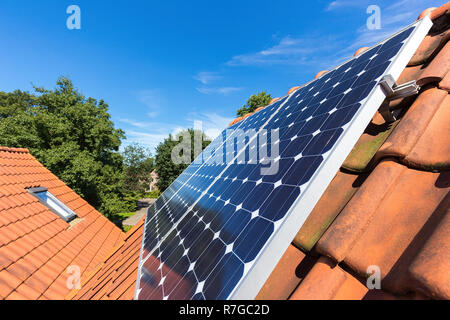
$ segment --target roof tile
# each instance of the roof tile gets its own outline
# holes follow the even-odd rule
[[[297,286],[301,280],[300,275],[296,272],[299,266],[305,257],[303,253],[292,245],[290,245],[284,254],[258,294],[256,299],[261,300],[276,300],[287,299]]]
[[[409,272],[415,280],[414,287],[419,290],[424,292],[429,296],[442,299],[450,299],[450,231],[450,208],[450,193],[446,197],[442,202],[440,206],[436,211],[442,211],[437,215],[440,220],[431,236],[425,242],[422,249],[414,259],[409,268]]]
[[[341,170],[336,175],[308,217],[293,241],[296,246],[302,248],[303,250],[310,251],[323,234],[328,228],[334,220],[361,185],[367,175],[363,174],[358,175],[347,173]]]
[[[447,31],[442,33],[432,34],[427,35],[422,42],[419,47],[416,51],[411,59],[408,64],[408,67],[421,65],[425,63],[432,58],[433,54],[443,46],[449,40],[450,36],[450,32]]]
[[[403,294],[410,290],[406,267],[410,262],[411,257],[421,248],[416,239],[421,233],[428,233],[429,228],[434,229],[434,224],[429,222],[431,217],[437,218],[441,214],[435,210],[449,191],[450,174],[442,174],[413,170],[393,162],[384,162],[377,167],[325,234],[318,244],[318,251],[338,261],[342,261],[359,275],[364,276],[369,265],[376,265],[380,267],[383,283],[391,292]],[[362,217],[361,212],[366,213]]]
[[[420,168],[426,170],[450,170],[450,144],[446,137],[450,137],[450,127],[448,124],[448,119],[450,119],[450,97],[448,94],[442,102],[425,129],[411,150],[406,156],[403,161],[411,167]]]
[[[450,43],[447,42],[437,55],[428,65],[424,70],[416,82],[420,87],[433,82],[438,83],[443,79],[450,68]]]
[[[444,101],[447,96],[447,92],[434,87],[429,87],[424,90],[414,102],[403,118],[392,133],[381,147],[376,155],[376,158],[380,158],[394,156],[403,159],[410,153],[421,136],[427,129],[436,112]],[[441,153],[443,150],[431,150],[435,153]]]
[[[379,112],[377,112],[351,151],[349,155],[345,160],[342,166],[343,168],[356,173],[365,172],[369,170],[370,168],[369,164],[376,153],[400,121],[396,121],[392,123],[387,123],[383,118]]]
[[[356,279],[325,257],[321,257],[298,287],[293,293],[290,299],[295,300],[315,300],[334,299],[338,300],[345,299],[362,299],[368,291],[368,289]]]

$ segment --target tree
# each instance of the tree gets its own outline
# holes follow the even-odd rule
[[[122,200],[124,173],[123,158],[119,151],[121,140],[125,137],[123,131],[115,128],[108,112],[108,105],[103,101],[85,97],[76,89],[68,78],[62,77],[57,81],[55,90],[47,90],[43,88],[34,87],[34,94],[18,90],[8,93],[0,92],[0,145],[15,147],[24,147],[29,149],[33,155],[51,171],[92,205],[108,217],[112,217],[117,212],[127,210],[126,205]]]
[[[248,99],[246,104],[241,108],[237,110],[237,115],[240,116],[244,116],[245,114],[254,112],[258,107],[265,106],[269,104],[271,100],[272,99],[270,94],[268,94],[264,91],[262,91],[255,95],[256,94],[253,95]]]
[[[206,136],[201,132],[188,129],[189,130],[184,130],[178,133],[174,136],[170,135],[163,142],[159,144],[156,150],[155,165],[155,169],[158,175],[158,179],[157,186],[159,190],[163,191],[187,168],[190,162],[198,156],[200,150],[195,150],[194,145],[195,136],[201,137],[202,150],[208,146],[210,142]],[[172,160],[172,152],[175,147],[184,141],[187,136],[191,139],[189,148],[190,154],[189,161],[186,163],[177,163]]]
[[[124,148],[122,155],[124,159],[125,170],[124,187],[124,192],[131,193],[143,194],[147,191],[152,179],[150,174],[154,168],[154,159],[153,159],[150,151],[137,143],[132,143]]]

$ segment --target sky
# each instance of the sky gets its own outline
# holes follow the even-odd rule
[[[407,0],[369,1],[362,0],[310,1],[266,0],[248,1],[152,1],[18,0],[1,0],[0,5],[0,32],[2,37],[0,91],[12,91],[16,89],[33,92],[33,85],[53,89],[59,76],[68,76],[84,96],[105,100],[116,127],[124,130],[127,137],[122,146],[137,142],[153,150],[170,133],[194,126],[194,121],[201,121],[203,129],[210,138],[216,136],[235,116],[237,111],[253,93],[265,91],[276,97],[284,96],[291,87],[310,81],[318,71],[331,69],[351,57],[358,48],[372,45],[414,21],[425,8],[443,5],[446,1]],[[70,4],[80,7],[80,29],[69,29],[66,23],[71,14],[66,12]],[[380,10],[380,29],[369,29],[366,22],[374,14],[369,5],[376,5]]]

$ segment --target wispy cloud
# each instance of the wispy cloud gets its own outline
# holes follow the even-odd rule
[[[134,127],[139,128],[146,128],[148,127],[148,123],[144,122],[136,121],[131,119],[123,118],[119,118],[118,120],[123,123],[125,123]]]
[[[125,123],[129,123],[132,127],[126,130],[126,139],[123,146],[136,142],[150,148],[151,150],[155,150],[155,149],[159,143],[169,136],[169,134],[174,134],[182,130],[184,126],[177,124],[172,123],[156,122],[151,122],[147,123],[143,127],[140,122],[131,120],[123,121],[123,119],[119,120]]]
[[[241,87],[208,87],[202,86],[204,87],[197,87],[196,90],[204,94],[212,94],[229,95],[229,94],[243,90],[243,88]]]
[[[211,86],[211,84],[223,78],[216,72],[212,72],[202,71],[197,73],[193,78],[197,80],[203,85],[196,88],[198,92],[209,95],[217,94],[222,95],[228,95],[239,91],[243,89],[242,87],[230,86],[218,86],[220,85]]]
[[[366,25],[362,25],[357,31],[354,41],[347,46],[347,50],[352,50],[357,49],[362,46],[370,46],[388,37],[400,29],[412,23],[417,17],[423,9],[432,5],[434,1],[424,0],[398,0],[400,1],[391,2],[391,4],[385,7],[380,6],[381,12],[381,29],[369,30]],[[404,9],[408,6],[408,10]]]
[[[366,5],[368,1],[364,1],[358,0],[360,1],[350,0],[337,0],[329,3],[325,10],[327,11],[331,11],[336,10],[342,8],[354,7],[358,7]]]
[[[201,128],[207,137],[213,139],[217,137],[228,125],[233,119],[233,118],[223,116],[213,112],[199,112],[197,113],[190,113],[187,118],[187,122],[192,124],[192,125],[196,122],[201,122]]]
[[[166,100],[165,99],[162,90],[158,89],[144,89],[133,92],[134,95],[139,102],[143,104],[148,108],[148,112],[146,114],[148,117],[153,118],[157,116],[164,105]]]
[[[193,78],[199,81],[204,85],[206,85],[216,81],[222,78],[222,77],[215,72],[214,72],[200,71],[202,72],[198,72]]]
[[[130,126],[126,131],[127,138],[124,143],[125,146],[131,143],[136,142],[148,147],[152,150],[155,150],[159,143],[166,139],[170,134],[174,135],[184,129],[192,128],[196,125],[201,125],[201,129],[208,138],[213,139],[219,135],[228,125],[232,118],[223,116],[214,112],[189,112],[187,116],[178,123],[162,122],[150,121],[148,123],[131,119],[121,118],[119,121]]]
[[[296,38],[289,36],[281,38],[277,44],[257,52],[237,55],[233,56],[226,64],[230,66],[268,65],[281,64],[285,65],[292,64],[303,64],[308,62],[307,56],[311,55],[318,50],[316,41],[313,37],[303,38]]]
[[[315,69],[323,64],[323,55],[328,54],[332,54],[339,48],[340,44],[339,37],[334,35],[329,35],[311,34],[306,37],[298,37],[286,36],[281,39],[274,45],[254,53],[242,54],[234,56],[226,63],[229,66],[260,66],[260,67],[277,65],[284,66],[293,66],[314,67]]]
[[[438,6],[446,2],[444,1],[416,0],[400,0],[396,1],[391,1],[386,5],[380,4],[381,18],[381,28],[372,30],[368,29],[365,23],[358,28],[355,32],[353,39],[340,42],[340,49],[336,51],[328,60],[329,64],[324,68],[330,68],[341,63],[350,58],[357,49],[366,46],[371,46],[382,40],[383,40],[402,28],[414,22],[417,17],[423,9],[432,6]],[[326,10],[340,10],[347,9],[351,7],[359,7],[364,10],[373,1],[354,1],[338,0],[330,3]]]

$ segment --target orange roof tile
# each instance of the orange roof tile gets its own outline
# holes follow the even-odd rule
[[[75,290],[66,296],[66,299],[72,299],[76,300],[81,299],[92,299],[96,300],[103,299],[114,300],[118,299],[125,300],[129,300],[133,298],[137,275],[138,263],[140,252],[142,236],[144,224],[144,218],[139,223],[126,233],[124,241],[113,249],[113,251],[108,253],[107,257],[101,265],[90,273],[82,284],[81,290]]]
[[[351,275],[325,257],[321,257],[298,287],[293,293],[290,299],[295,300],[361,300],[369,290],[369,289]]]

